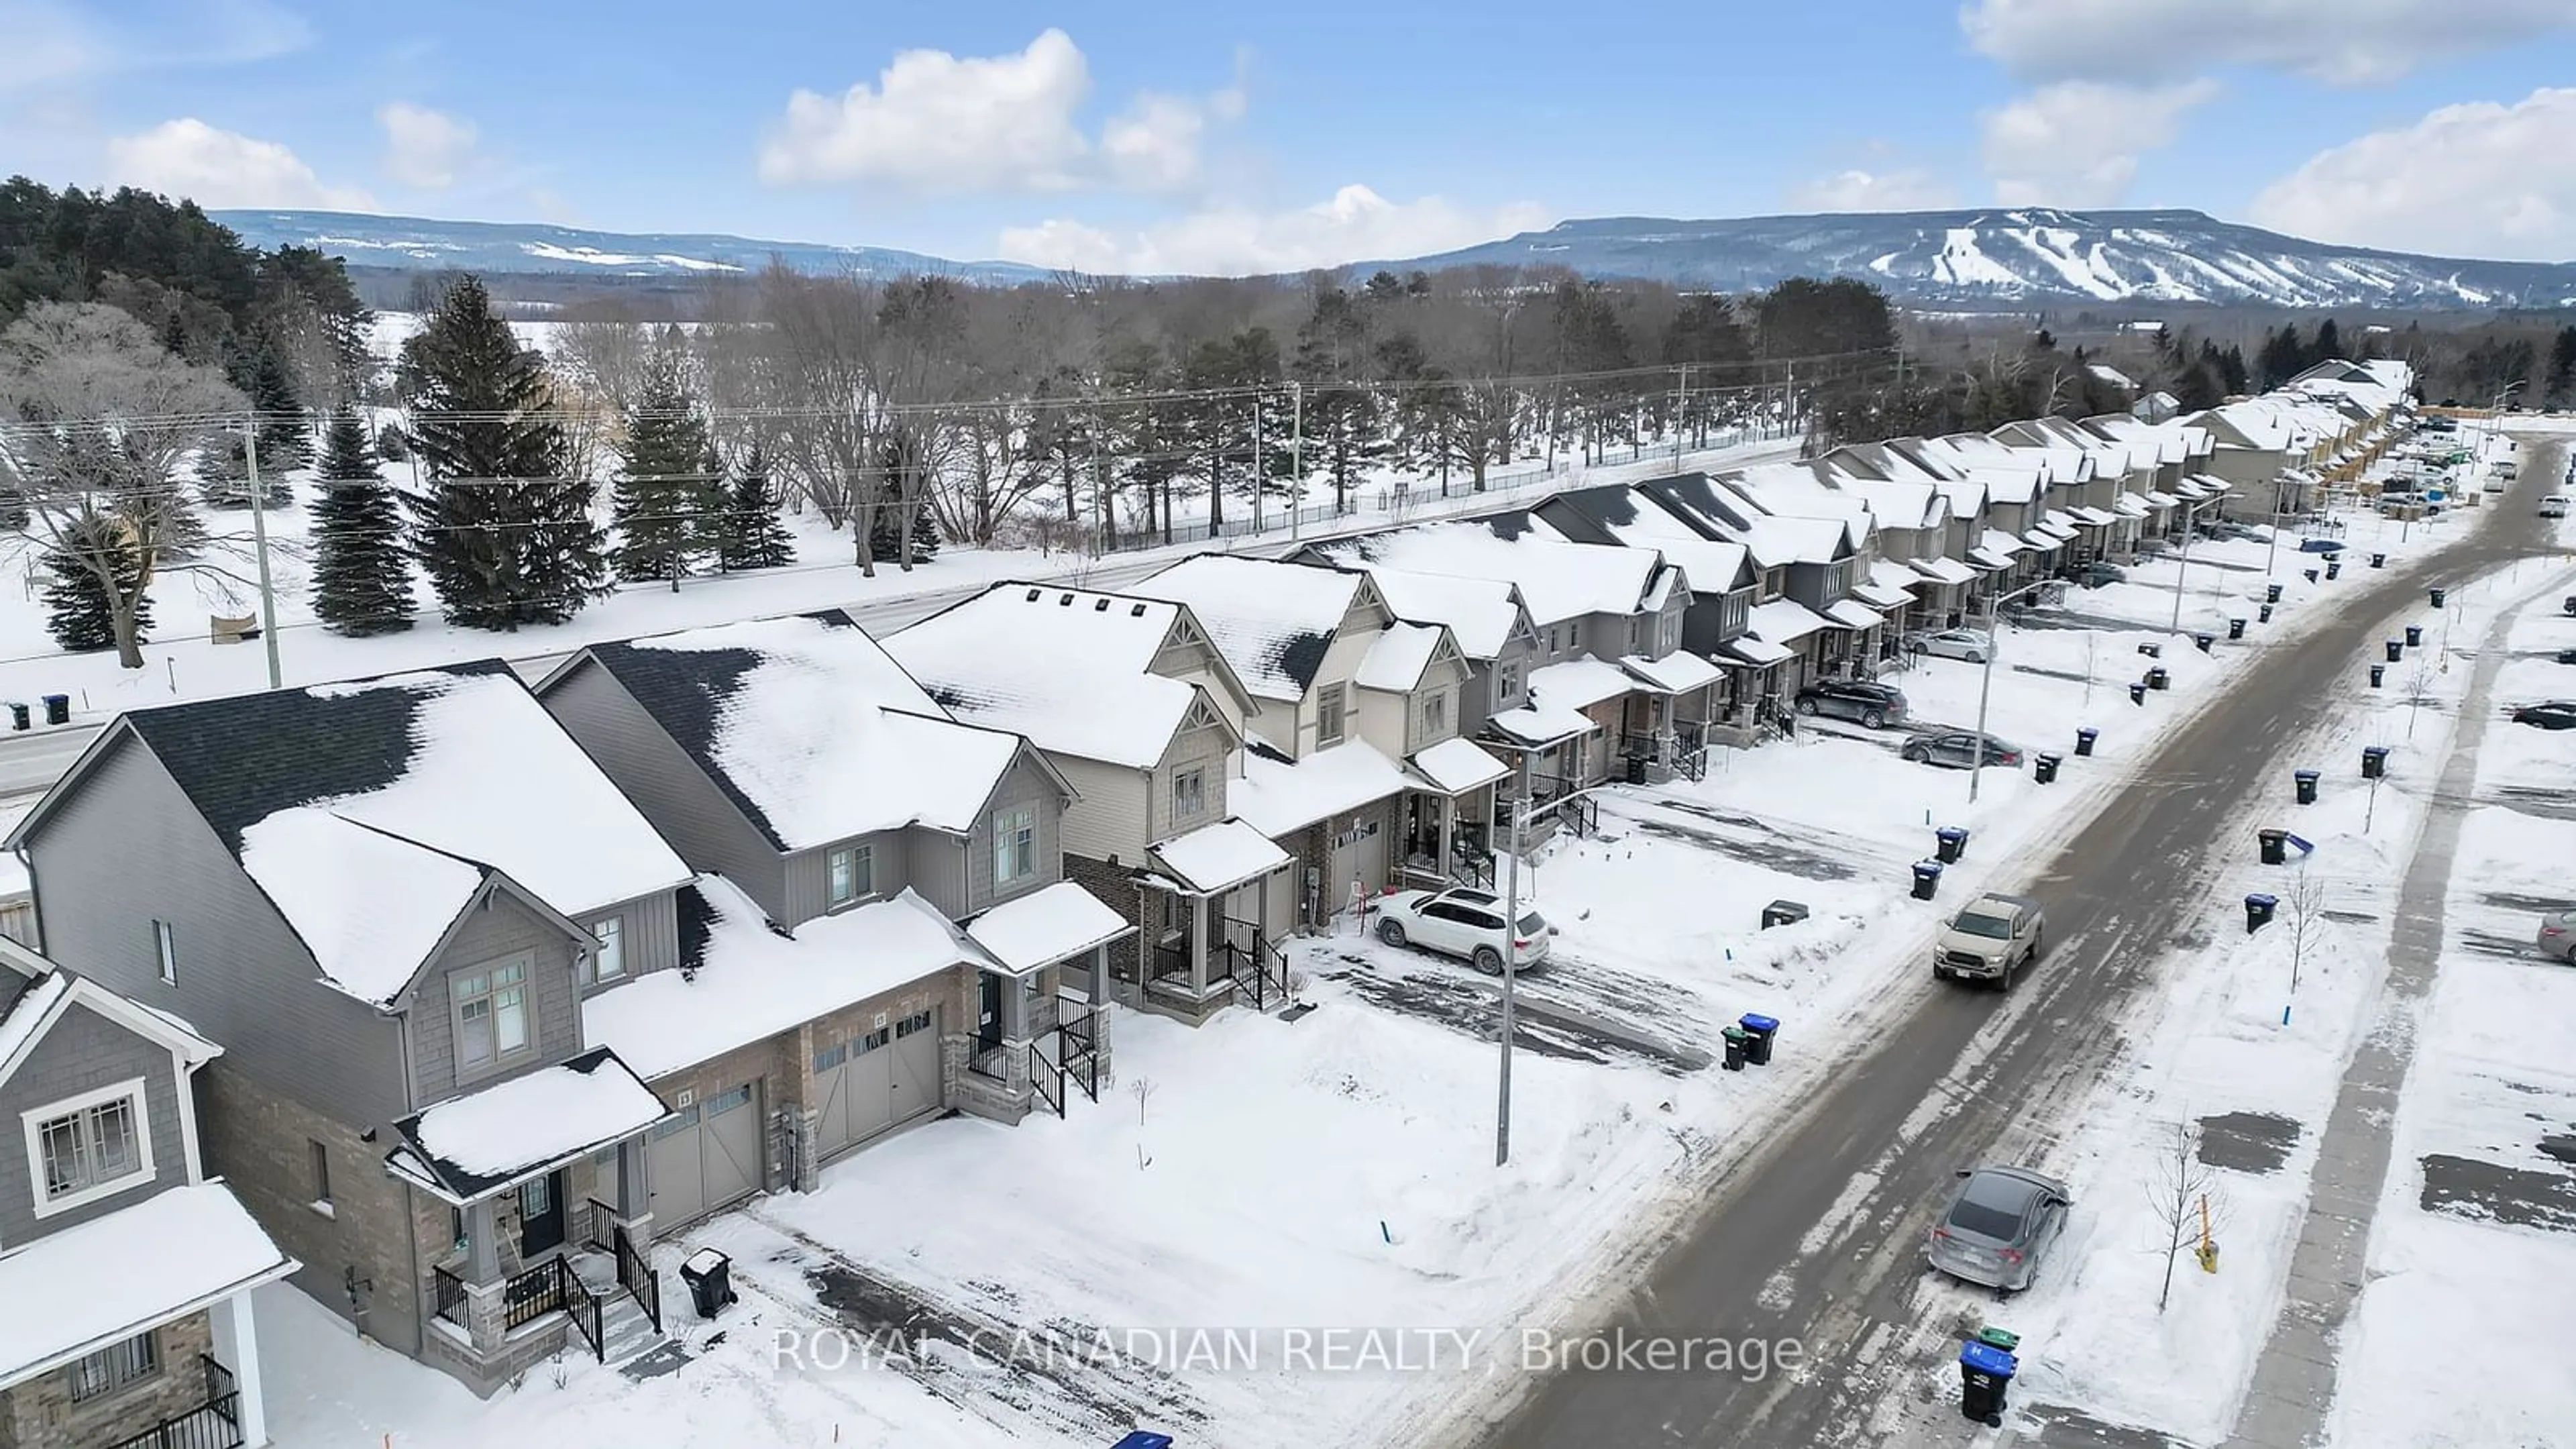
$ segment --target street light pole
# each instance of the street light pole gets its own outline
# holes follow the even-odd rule
[[[2181,556],[2174,591],[2173,614],[2169,633],[2179,633],[2179,617],[2182,607],[2184,584],[2184,577],[2187,572],[2192,538],[2191,530],[2185,528]]]
[[[1999,650],[1998,595],[1990,594],[1987,601],[1987,619],[1986,644],[1984,649],[1975,740],[1972,744],[1973,760],[1970,770],[1969,802],[1973,805],[1978,800],[1980,780],[1985,763],[1986,735],[1994,661]]]
[[[1524,828],[1530,805],[1525,775],[1518,800],[1514,803],[1506,869],[1504,958],[1500,1023],[1500,1053],[1496,1143],[1496,1167],[1507,1165],[1510,1147],[1511,1103],[1511,1074],[1515,1025],[1516,971],[1520,863]]]

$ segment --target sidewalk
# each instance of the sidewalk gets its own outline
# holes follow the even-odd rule
[[[2493,684],[2508,656],[2507,637],[2525,609],[2564,594],[2576,575],[2557,574],[2498,615],[2481,642],[2470,687],[2461,705],[2456,734],[2400,891],[2388,972],[2372,1030],[2349,1063],[2319,1151],[2304,1228],[2294,1252],[2282,1310],[2257,1363],[2255,1378],[2228,1444],[2231,1449],[2305,1449],[2320,1437],[2336,1391],[2336,1339],[2360,1294],[2372,1222],[2390,1167],[2398,1101],[2413,1061],[2417,1012],[2434,985],[2445,937],[2445,909],[2453,860],[2476,783],[2478,750],[2491,717]]]

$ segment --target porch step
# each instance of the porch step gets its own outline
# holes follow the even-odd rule
[[[635,1298],[621,1289],[614,1295],[603,1300],[601,1317],[603,1360],[609,1367],[619,1366],[660,1346],[667,1341],[666,1336],[655,1328]]]

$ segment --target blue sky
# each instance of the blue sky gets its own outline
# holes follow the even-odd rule
[[[1614,9],[1500,0],[1244,7],[1137,0],[1125,5],[704,3],[449,3],[401,9],[281,0],[0,1],[0,166],[54,182],[146,184],[223,205],[297,205],[885,245],[1107,268],[1253,270],[1439,249],[1567,217],[2006,204],[2185,206],[2339,241],[2492,256],[2576,258],[2576,89],[2576,0],[1815,0],[1793,5],[1635,0]]]

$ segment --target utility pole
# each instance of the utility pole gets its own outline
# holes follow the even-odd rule
[[[1257,536],[1264,530],[1264,496],[1266,492],[1266,473],[1264,465],[1263,428],[1264,420],[1262,392],[1256,390],[1253,402],[1253,534]]]
[[[2187,528],[2184,532],[2182,551],[2174,591],[2173,618],[2168,632],[2179,633],[2179,616],[2182,608],[2184,577],[2187,572],[2192,534]]]
[[[1510,1147],[1511,1099],[1511,1075],[1515,1018],[1519,877],[1524,828],[1530,805],[1525,773],[1520,780],[1519,798],[1513,804],[1506,871],[1504,956],[1500,1022],[1500,1055],[1496,1142],[1496,1166],[1507,1165]]]
[[[2000,596],[1989,594],[1987,604],[1988,629],[1981,676],[1976,735],[1972,747],[1974,754],[1971,768],[1969,801],[1973,805],[1978,799],[1979,785],[1985,763],[1986,735],[1994,661],[1999,650],[1998,606]]]
[[[1302,496],[1304,477],[1302,454],[1302,382],[1292,381],[1290,385],[1292,400],[1292,485],[1290,494],[1292,543],[1300,537],[1302,523]]]
[[[252,508],[258,583],[261,608],[261,633],[265,649],[268,687],[274,690],[282,687],[282,681],[267,533],[265,526],[264,489],[259,479],[256,433],[258,422],[256,412],[245,416],[245,449],[246,473]]]
[[[1675,435],[1674,448],[1674,465],[1677,472],[1682,469],[1689,407],[1691,364],[1682,364],[1679,373],[1679,386],[1676,403],[1674,426]]]

